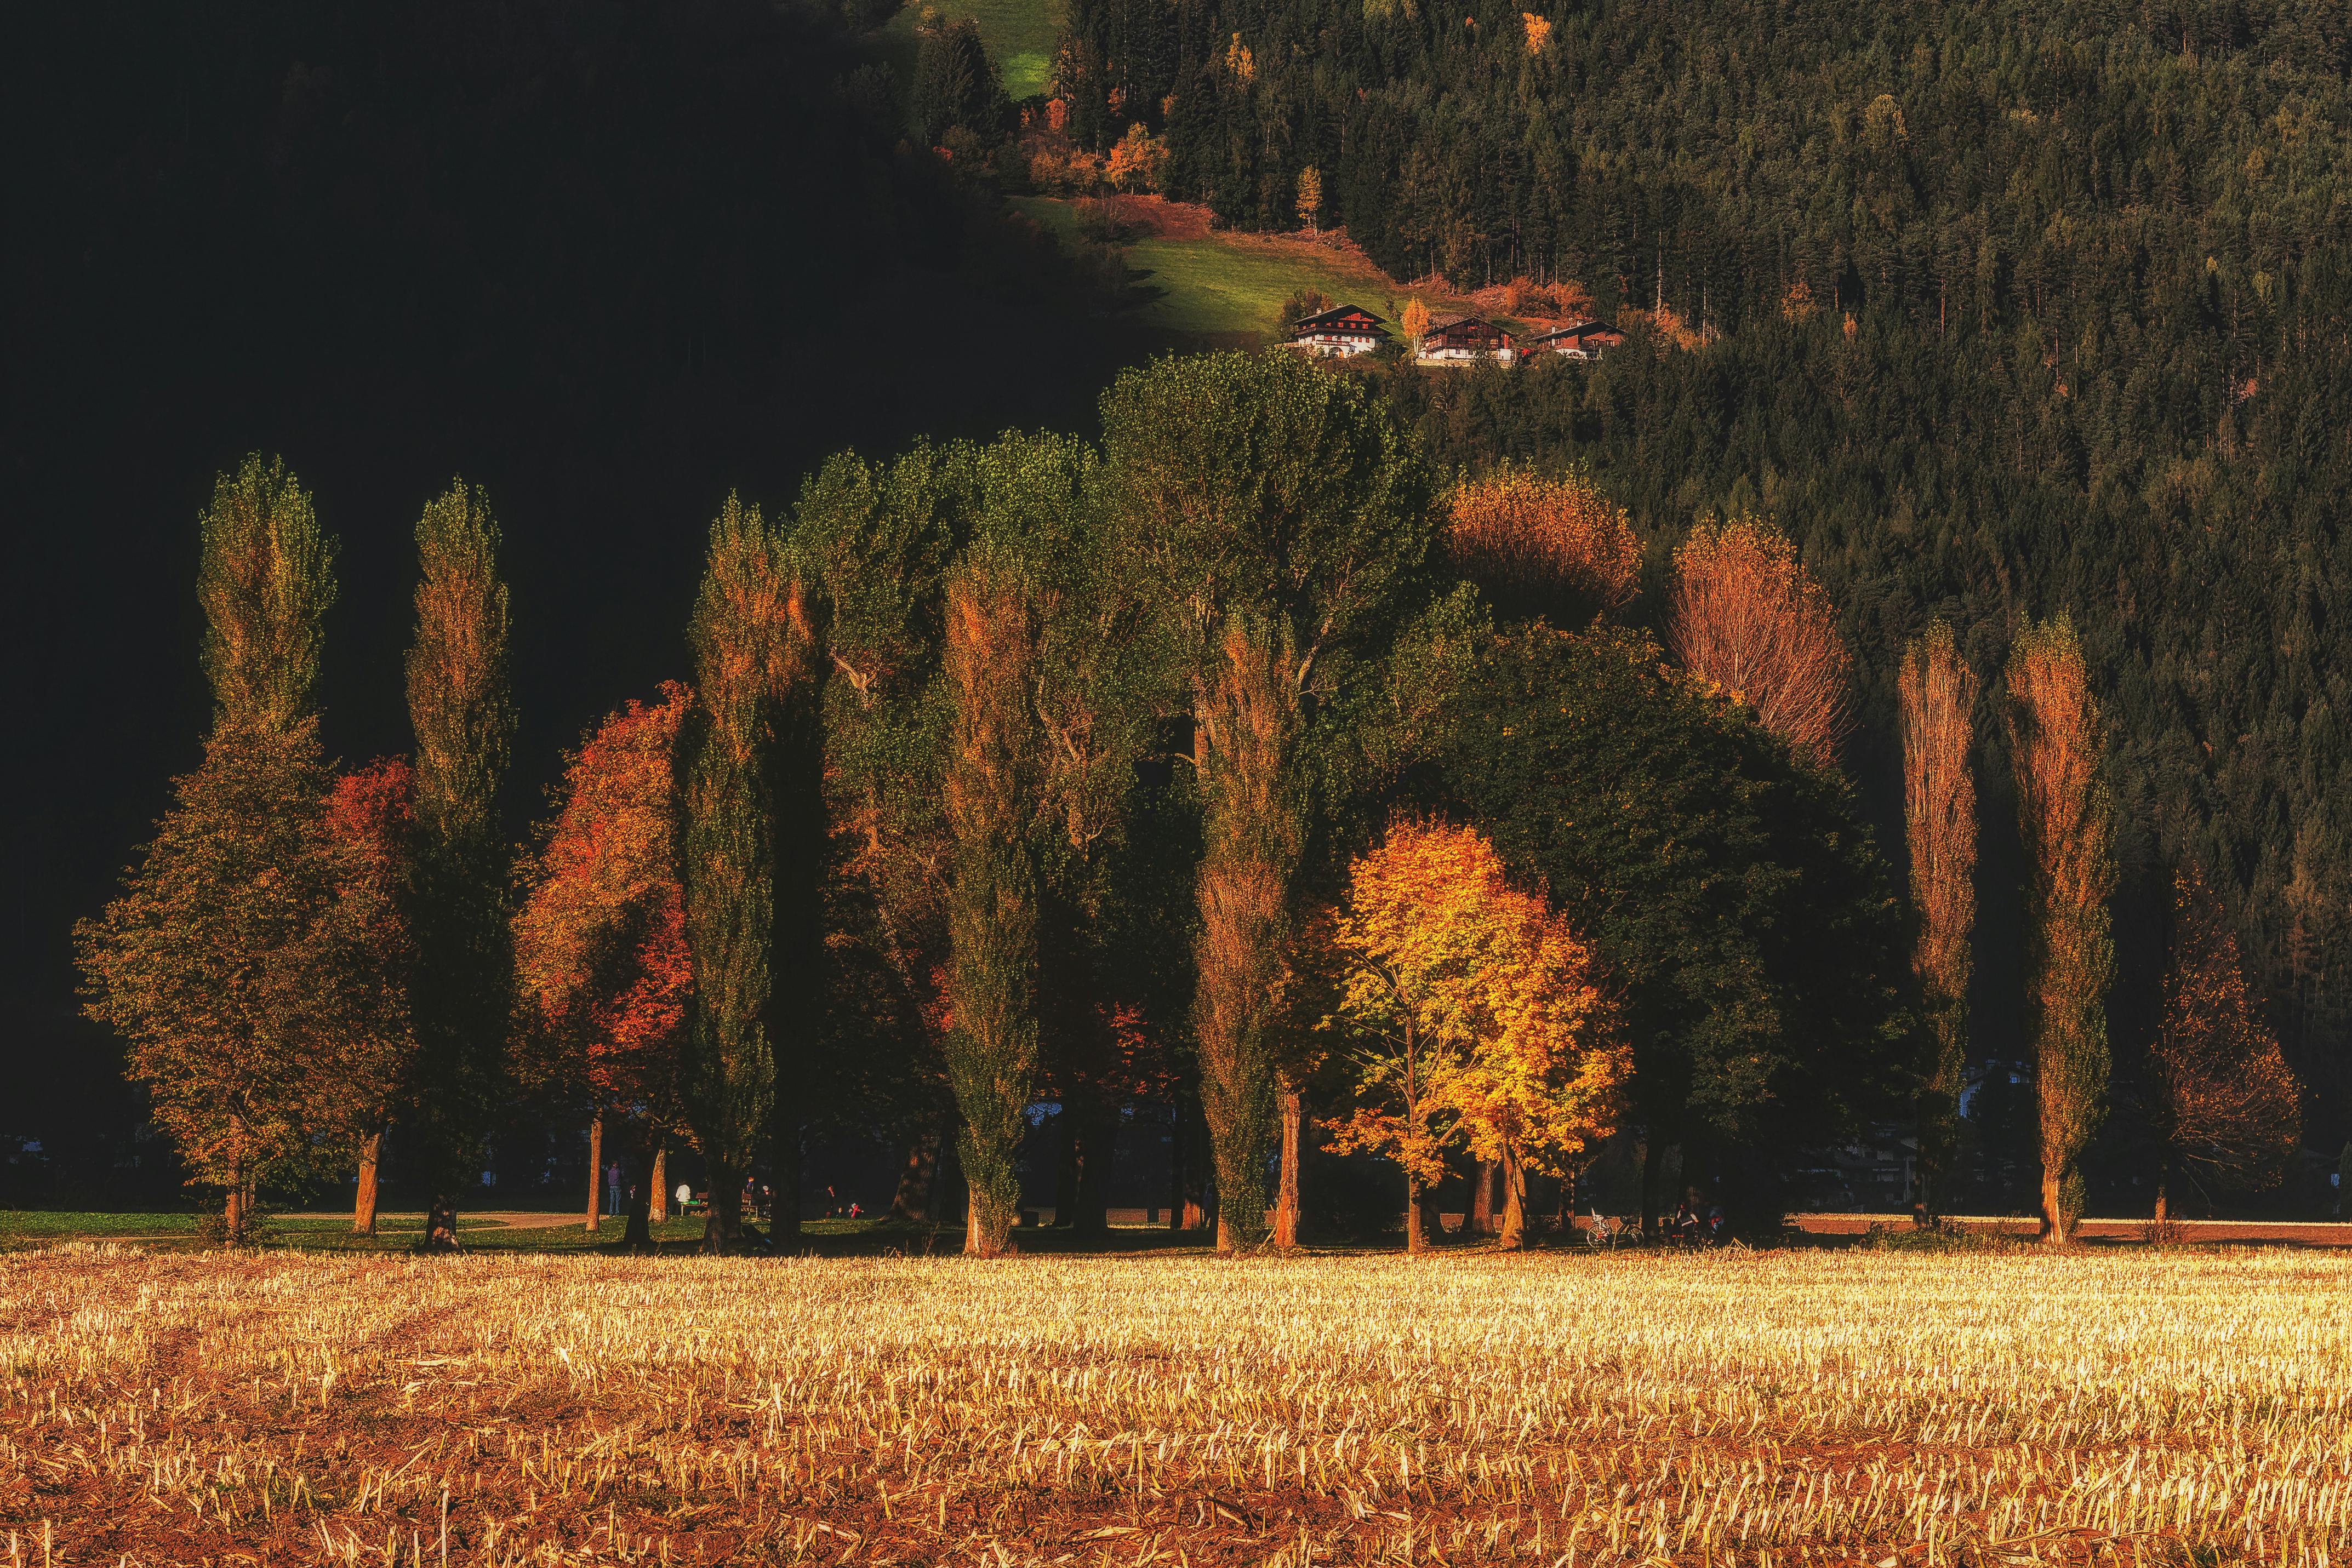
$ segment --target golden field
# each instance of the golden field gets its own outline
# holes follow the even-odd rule
[[[1694,1256],[1326,1255],[1225,1262],[1197,1255],[1004,1260],[371,1259],[154,1253],[83,1245],[0,1257],[0,1560],[12,1563],[810,1562],[1194,1563],[1339,1562],[1742,1563],[2344,1562],[2352,1552],[2352,1264],[2290,1253],[1918,1254],[1856,1249]]]

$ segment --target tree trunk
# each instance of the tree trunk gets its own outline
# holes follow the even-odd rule
[[[583,1228],[588,1234],[600,1234],[603,1210],[604,1179],[604,1118],[600,1111],[592,1117],[589,1132],[589,1173],[588,1192]]]
[[[1500,1246],[1507,1250],[1522,1249],[1526,1244],[1527,1174],[1525,1166],[1516,1146],[1506,1143],[1500,1166],[1505,1193],[1505,1201],[1500,1230]]]
[[[1422,1192],[1416,1180],[1407,1173],[1407,1202],[1405,1215],[1406,1248],[1409,1255],[1421,1253],[1426,1250],[1429,1245],[1426,1228],[1426,1215]]]
[[[626,1214],[623,1248],[634,1251],[650,1251],[655,1249],[651,1232],[665,1150],[656,1143],[649,1149],[647,1144],[660,1135],[648,1129],[638,1136],[626,1138],[624,1143],[627,1169],[624,1197]]]
[[[646,1185],[646,1211],[649,1224],[667,1223],[669,1218],[670,1193],[667,1181],[667,1142],[656,1145],[651,1160],[649,1180]]]
[[[1654,1126],[1645,1130],[1643,1145],[1641,1184],[1642,1227],[1645,1239],[1654,1235],[1660,1211],[1660,1186],[1662,1178],[1664,1141]]]
[[[1108,1205],[1120,1118],[1116,1105],[1094,1104],[1081,1128],[1082,1137],[1073,1228],[1078,1235],[1100,1239],[1108,1235]]]
[[[377,1232],[378,1185],[383,1130],[379,1128],[369,1134],[361,1145],[352,1229],[352,1234],[372,1237]]]
[[[426,1250],[440,1251],[458,1250],[459,1247],[457,1229],[457,1202],[455,1193],[447,1188],[445,1180],[436,1180],[428,1203],[423,1248]]]
[[[1185,1129],[1181,1095],[1171,1105],[1170,1149],[1170,1173],[1168,1228],[1171,1231],[1182,1231],[1186,1222],[1186,1168]]]
[[[740,1248],[741,1233],[742,1181],[739,1174],[713,1170],[709,1173],[710,1189],[702,1251],[718,1256],[733,1252]]]
[[[774,1181],[770,1209],[770,1237],[779,1249],[798,1243],[802,1235],[803,1193],[803,1155],[800,1124],[795,1121],[788,1126],[781,1116],[776,1122],[773,1151]]]
[[[932,1218],[933,1190],[937,1181],[941,1136],[939,1127],[927,1127],[914,1137],[898,1179],[887,1216],[890,1219],[919,1224],[928,1223]],[[782,1203],[779,1195],[779,1213]]]
[[[2048,1245],[2063,1247],[2070,1239],[2062,1195],[2063,1179],[2061,1174],[2045,1162],[2042,1184],[2042,1240]]]
[[[1015,1250],[1010,1239],[1010,1232],[1018,1214],[1003,1215],[991,1213],[979,1187],[969,1187],[967,1200],[967,1220],[964,1251],[967,1256],[982,1259],[995,1259],[1009,1255]]]
[[[1181,1196],[1181,1228],[1192,1232],[1206,1228],[1210,1222],[1209,1189],[1211,1171],[1206,1154],[1205,1119],[1196,1099],[1188,1097],[1182,1103],[1181,1124],[1185,1151]]]
[[[247,1180],[245,1157],[245,1133],[242,1116],[234,1113],[229,1117],[230,1174],[224,1210],[225,1245],[234,1247],[243,1245],[249,1218],[247,1211]]]
[[[1475,1162],[1469,1208],[1465,1228],[1468,1233],[1480,1236],[1495,1235],[1494,1187],[1497,1166],[1494,1162],[1478,1160]]]
[[[1055,1228],[1075,1228],[1083,1162],[1085,1152],[1077,1105],[1072,1097],[1066,1094],[1060,1101],[1060,1109],[1055,1119],[1059,1135],[1056,1142],[1054,1197]]]
[[[2159,1232],[2167,1226],[2168,1218],[2167,1183],[2160,1178],[2156,1190],[2154,1222]]]
[[[1280,1103],[1280,1166],[1273,1241],[1277,1248],[1290,1249],[1299,1246],[1300,1209],[1300,1167],[1302,1156],[1303,1094],[1297,1088],[1285,1087]]]

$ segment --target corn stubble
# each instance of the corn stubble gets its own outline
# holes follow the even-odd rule
[[[2332,1562],[2352,1531],[2352,1264],[2283,1255],[1822,1254],[1103,1260],[388,1260],[147,1255],[81,1245],[0,1260],[0,1539],[16,1562],[292,1561],[501,1563],[732,1561],[1745,1563]]]

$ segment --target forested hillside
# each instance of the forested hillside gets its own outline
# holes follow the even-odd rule
[[[1588,464],[1650,538],[1654,568],[1697,515],[1750,507],[1776,515],[1841,604],[1869,692],[1855,763],[1893,821],[1892,688],[1902,638],[1934,614],[1954,618],[1974,667],[1993,673],[2021,617],[2071,612],[2105,689],[2127,872],[2116,911],[2128,973],[2166,897],[2167,863],[2208,859],[2264,969],[2272,1012],[2326,1109],[2314,1132],[2340,1123],[2352,1003],[2352,823],[2347,823],[2345,615],[2351,607],[2351,270],[2344,252],[2352,29],[2335,5],[1583,5],[1528,13],[1514,5],[1183,4],[1172,8],[1077,0],[1062,64],[1076,121],[1112,137],[1127,112],[1165,130],[1169,189],[1240,226],[1291,226],[1301,171],[1318,171],[1326,213],[1400,277],[1571,279],[1629,326],[1663,304],[1675,338],[1642,336],[1600,369],[1384,379],[1438,459]],[[1979,1044],[2004,1051],[2013,971],[1996,960],[1979,972]],[[1995,838],[1988,846],[1988,944],[2000,941],[2000,889],[2016,879]],[[1999,835],[2011,809],[1988,798],[1987,828]]]

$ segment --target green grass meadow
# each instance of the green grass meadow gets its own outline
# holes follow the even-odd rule
[[[1063,16],[1062,0],[912,0],[888,25],[886,33],[901,73],[901,87],[911,87],[917,29],[926,10],[950,21],[975,20],[987,50],[1002,69],[1005,93],[1015,101],[1045,91]]]
[[[1157,296],[1139,311],[1146,324],[1173,333],[1209,339],[1269,333],[1283,302],[1294,293],[1309,287],[1381,317],[1396,330],[1395,311],[1404,301],[1392,284],[1367,278],[1362,264],[1278,251],[1212,234],[1202,240],[1173,240],[1156,236],[1140,238],[1124,247],[1129,268],[1140,274],[1140,287]],[[1072,246],[1078,244],[1078,214],[1074,204],[1051,197],[1015,198],[1014,206]]]

